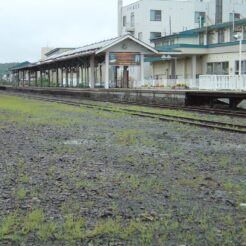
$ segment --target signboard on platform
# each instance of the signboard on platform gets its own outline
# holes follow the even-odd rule
[[[134,53],[126,52],[128,53],[121,52],[115,53],[117,52],[111,52],[109,55],[109,64],[112,65],[126,65],[124,66],[131,65],[140,65],[141,60],[141,56],[140,53]]]

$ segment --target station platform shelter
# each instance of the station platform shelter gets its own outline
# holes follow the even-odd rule
[[[12,83],[18,86],[53,87],[68,87],[91,88],[133,88],[141,86],[144,82],[144,61],[145,57],[158,55],[158,52],[154,48],[130,35],[127,35],[84,46],[80,48],[64,51],[66,52],[49,52],[50,56],[41,61],[21,67],[12,70]]]

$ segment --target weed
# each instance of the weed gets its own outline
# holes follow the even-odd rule
[[[34,210],[28,214],[27,215],[24,221],[24,223],[22,231],[25,234],[27,234],[32,231],[38,230],[40,226],[44,221],[44,213],[42,209],[37,209],[35,210]]]
[[[91,232],[89,233],[89,237],[96,237],[105,236],[112,237],[110,238],[117,236],[115,235],[119,235],[121,231],[121,227],[120,222],[118,219],[114,220],[110,218],[104,221],[97,222],[95,226]]]
[[[85,236],[84,226],[84,222],[85,223],[83,218],[74,219],[74,218],[70,216],[66,218],[64,223],[62,226],[62,231],[61,229],[62,235],[61,234],[57,237],[60,237],[66,241],[72,241],[76,240],[81,239]]]
[[[20,182],[24,183],[25,184],[29,183],[30,179],[27,175],[22,175],[20,178]]]
[[[45,241],[52,237],[55,233],[57,228],[57,225],[53,222],[51,222],[47,224],[41,224],[38,229],[37,234],[38,238],[42,241]]]
[[[9,214],[2,222],[0,226],[0,240],[4,239],[5,236],[8,235],[14,231],[14,227],[16,222],[16,216],[17,218],[16,214]]]
[[[25,189],[24,188],[20,188],[17,192],[17,196],[19,200],[24,200],[26,197],[27,193]]]
[[[127,129],[123,129],[125,130],[121,130],[114,132],[116,138],[115,142],[118,144],[127,145],[135,145],[137,142],[137,138],[141,132],[139,130]]]

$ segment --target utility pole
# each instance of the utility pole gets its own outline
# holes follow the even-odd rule
[[[242,74],[242,45],[243,35],[243,31],[242,31],[239,38],[239,76],[243,75]]]
[[[118,36],[121,36],[122,35],[123,23],[122,8],[123,10],[123,0],[118,0]]]

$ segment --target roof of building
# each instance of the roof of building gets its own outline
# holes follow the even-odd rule
[[[73,50],[66,51],[62,53],[52,55],[47,58],[32,65],[33,66],[34,66],[51,63],[56,61],[60,61],[74,58],[78,57],[87,56],[93,54],[98,54],[105,51],[107,49],[127,39],[130,39],[135,42],[141,45],[147,49],[154,53],[158,53],[156,49],[132,36],[132,35],[127,34],[127,35],[122,36],[94,43],[77,48]]]
[[[16,65],[8,69],[11,70],[17,70],[22,68],[27,67],[30,65],[31,65],[31,63],[27,61],[21,63],[19,63]]]
[[[44,54],[47,56],[51,55],[56,52],[60,50],[73,50],[77,48],[68,48],[62,47],[59,47],[55,48],[51,50]]]
[[[225,23],[220,23],[213,25],[207,26],[203,26],[205,27],[199,28],[191,29],[177,33],[175,33],[171,35],[163,36],[158,38],[152,39],[150,40],[153,42],[163,39],[168,39],[178,37],[189,37],[196,36],[200,33],[206,31],[210,31],[218,29],[226,28],[231,27],[233,26],[233,22],[223,22]],[[246,18],[242,19],[235,21],[235,26],[242,25],[242,24],[246,24]]]
[[[64,57],[69,57],[75,55],[79,55],[77,54],[84,55],[82,54],[87,55],[93,53],[94,53],[94,51],[103,47],[111,43],[116,40],[117,40],[117,38],[114,38],[110,39],[87,45],[80,47],[81,48],[76,48],[72,50],[66,51],[60,54],[54,54],[54,55],[49,57],[43,61],[43,62],[51,60],[58,59]]]

